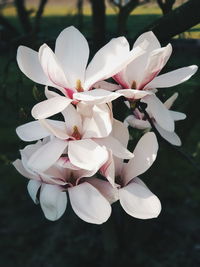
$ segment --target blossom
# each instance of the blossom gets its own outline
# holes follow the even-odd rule
[[[114,160],[115,164],[115,180],[117,184],[114,188],[108,181],[104,181],[96,179],[87,178],[87,180],[99,190],[107,199],[111,204],[116,201],[119,200],[122,207],[128,214],[136,218],[143,219],[148,219],[153,218],[158,216],[161,210],[161,205],[159,200],[156,195],[153,194],[144,183],[138,176],[145,172],[145,171],[149,169],[155,160],[157,155],[158,145],[156,137],[154,133],[150,132],[144,135],[139,141],[133,152],[134,158],[130,159],[128,163],[126,163],[121,160]],[[107,176],[112,175],[112,168],[107,168],[103,174],[107,177]]]
[[[144,50],[139,47],[134,48],[130,51],[128,42],[125,37],[114,38],[97,52],[87,67],[87,65],[89,54],[89,49],[87,41],[83,35],[75,28],[71,26],[62,31],[56,40],[55,49],[55,54],[45,43],[41,46],[38,53],[28,47],[22,46],[18,47],[17,58],[18,66],[24,74],[32,80],[37,83],[56,88],[64,95],[62,96],[56,93],[55,92],[53,98],[41,102],[35,105],[32,111],[32,114],[35,119],[44,119],[64,110],[71,102],[75,103],[78,101],[86,101],[90,104],[97,104],[110,102],[120,96],[120,94],[101,89],[97,89],[91,90],[94,84],[99,81],[106,79],[116,74],[135,58],[140,55]]]
[[[154,113],[152,112],[153,108],[153,105],[150,109],[149,105],[146,110],[155,127],[162,137],[169,142],[174,145],[179,146],[181,145],[181,141],[179,137],[174,131],[172,132],[163,129],[162,124],[164,123],[160,123],[159,117],[155,115],[159,114],[155,112]],[[143,113],[141,113],[137,108],[133,110],[133,115],[129,115],[125,120],[125,122],[129,125],[134,128],[143,129],[151,129],[151,125]],[[183,113],[171,110],[169,110],[169,114],[174,122],[177,121],[182,120],[186,118],[186,115]],[[178,93],[174,93],[164,104],[167,109],[170,109],[174,102],[178,96]],[[145,104],[146,100],[144,97],[143,101]],[[149,95],[148,98],[150,97]]]
[[[16,131],[20,138],[25,141],[33,141],[44,138],[51,135],[51,139],[43,146],[33,153],[28,162],[29,167],[41,171],[45,171],[60,158],[62,154],[67,154],[71,163],[77,167],[96,172],[108,159],[108,149],[111,149],[114,155],[121,158],[125,158],[129,159],[133,157],[132,153],[122,146],[120,142],[111,135],[112,125],[112,119],[109,106],[105,104],[92,106],[88,107],[83,104],[79,105],[77,110],[71,103],[62,113],[65,121],[47,120],[33,121],[18,127]],[[90,115],[87,115],[88,109]]]
[[[164,47],[162,47],[153,32],[146,32],[138,37],[136,41],[133,46],[133,48],[141,45],[146,40],[145,52],[136,58],[131,61],[122,71],[112,77],[126,90],[122,90],[118,91],[128,98],[139,99],[149,94],[156,88],[162,88],[174,86],[186,81],[196,72],[198,67],[195,65],[190,66],[181,68],[164,74],[158,75],[165,65],[170,57],[172,52],[172,48],[171,43]]]
[[[20,151],[22,159],[18,159],[12,163],[20,174],[31,180],[28,182],[28,192],[35,204],[41,203],[40,204],[46,218],[52,221],[59,219],[65,211],[67,204],[67,191],[68,193],[72,208],[77,215],[83,220],[90,223],[101,224],[105,222],[110,216],[111,212],[111,208],[109,203],[106,199],[94,186],[87,182],[85,182],[83,177],[93,175],[86,170],[76,168],[70,163],[68,164],[68,168],[64,168],[57,162],[44,172],[39,172],[28,167],[28,161],[32,155],[38,148],[43,146],[43,142],[39,141],[35,144],[26,146],[23,150]]]

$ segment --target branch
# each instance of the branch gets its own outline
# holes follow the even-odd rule
[[[142,32],[150,30],[152,30],[162,44],[163,42],[168,42],[171,38],[185,31],[186,31],[200,22],[200,1],[198,0],[189,0],[189,1],[177,8],[172,11],[166,15],[162,17],[157,20],[152,24],[146,27]],[[138,37],[141,33],[141,31],[138,35]]]

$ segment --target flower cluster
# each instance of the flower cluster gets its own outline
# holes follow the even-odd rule
[[[174,131],[174,121],[185,119],[185,114],[169,110],[177,96],[176,93],[163,104],[156,95],[157,88],[174,86],[187,80],[196,72],[197,66],[189,66],[164,74],[158,75],[171,55],[172,49],[170,44],[162,48],[153,32],[143,33],[136,41],[131,50],[125,37],[114,38],[97,52],[88,65],[89,51],[88,43],[82,34],[73,27],[68,27],[61,32],[56,41],[54,53],[46,44],[41,46],[38,53],[24,46],[18,47],[17,58],[18,66],[25,75],[35,82],[44,85],[46,99],[33,107],[32,114],[35,120],[20,126],[16,130],[19,137],[24,141],[37,143],[28,145],[20,151],[21,159],[17,159],[13,164],[18,172],[29,179],[28,191],[34,202],[40,204],[46,218],[53,221],[59,219],[66,210],[68,196],[73,210],[84,221],[96,224],[102,224],[108,219],[111,213],[111,204],[119,200],[122,207],[128,214],[136,218],[145,219],[157,217],[161,210],[161,205],[159,200],[147,187],[138,176],[146,171],[152,165],[156,158],[158,149],[158,144],[155,133],[151,132],[152,124],[157,130],[161,136],[174,145],[181,145],[180,139]],[[112,101],[120,97],[124,97],[131,114],[122,122],[114,118],[112,110]],[[127,149],[129,138],[128,126],[144,130],[145,134],[141,137],[133,151]],[[62,120],[48,119],[55,114],[59,114]],[[139,108],[143,102],[146,106],[145,113]],[[115,82],[111,83],[105,80],[112,77]]]

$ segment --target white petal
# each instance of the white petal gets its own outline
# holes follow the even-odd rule
[[[154,125],[162,137],[166,140],[173,145],[177,146],[181,146],[181,141],[179,137],[175,132],[171,132],[167,131],[162,128],[157,124],[155,122],[155,125]]]
[[[67,132],[65,123],[61,121],[48,120],[42,119],[44,120],[39,120],[40,124],[49,131],[49,133],[57,137],[57,138],[65,140],[69,138],[68,134],[65,132]]]
[[[149,219],[157,217],[160,213],[161,209],[161,205],[159,199],[145,186],[141,186],[143,185],[139,184],[133,180],[132,182],[123,188],[119,189],[119,193],[120,203],[124,210],[131,216],[141,219]]]
[[[90,139],[85,139],[81,140],[69,141],[68,154],[70,160],[72,164],[80,168],[82,168],[88,170],[96,170],[96,171],[105,163],[108,158],[108,153],[106,149],[98,145],[97,143]]]
[[[25,177],[29,179],[37,179],[37,175],[35,175],[27,170],[23,165],[21,160],[18,159],[16,160],[12,163],[13,165],[20,174]]]
[[[71,87],[75,87],[76,85],[76,81],[79,80],[84,84],[85,72],[86,67],[89,55],[89,49],[87,41],[83,35],[75,28],[71,26],[63,30],[59,35],[56,41],[55,49],[55,53],[61,64]]]
[[[134,47],[139,46],[145,41],[149,42],[148,43],[147,47],[145,47],[145,50],[148,52],[150,52],[161,47],[159,42],[157,38],[152,31],[148,31],[150,32],[146,32],[140,35],[137,39],[134,44]]]
[[[42,127],[38,121],[34,121],[27,123],[20,126],[16,128],[16,132],[19,137],[24,141],[33,141],[41,139],[50,135],[50,133],[43,127]]]
[[[140,99],[148,95],[152,95],[153,93],[150,91],[137,90],[131,89],[124,89],[120,90],[117,90],[116,92],[122,95],[127,98],[137,100],[135,99]]]
[[[178,97],[178,93],[177,92],[175,93],[169,98],[164,102],[164,106],[165,105],[167,109],[170,109],[177,98]]]
[[[37,204],[39,203],[37,196],[38,191],[41,186],[42,183],[39,181],[34,180],[30,180],[27,186],[27,189],[30,196],[36,205]]]
[[[77,100],[86,102],[88,104],[93,105],[107,103],[112,101],[121,96],[122,95],[114,92],[110,92],[102,89],[94,89],[94,90],[82,92],[83,93],[74,93],[73,97]]]
[[[43,184],[41,188],[40,197],[40,201],[41,207],[44,213],[45,217],[49,220],[54,221],[59,219],[63,214],[66,208],[67,204],[67,196],[65,192],[62,192],[62,189],[59,187],[55,185],[53,185]]]
[[[101,224],[107,221],[110,216],[111,212],[111,207],[108,201],[101,195],[97,189],[90,184],[86,182],[76,186],[68,189],[71,204],[74,211],[81,219],[87,222],[95,224]]]
[[[26,76],[35,82],[40,84],[52,86],[52,83],[48,78],[44,72],[39,61],[38,54],[37,52],[27,47],[23,46],[19,46],[18,50],[17,51],[17,62],[20,69]]]
[[[146,89],[155,88],[170,87],[175,86],[188,80],[191,76],[195,74],[198,68],[196,65],[190,65],[192,66],[185,67],[169,72],[165,74],[160,75],[153,80],[145,87]]]
[[[113,152],[109,151],[109,157],[105,164],[100,168],[100,172],[110,183],[114,188],[115,186],[115,167],[113,158],[112,153]]]
[[[62,115],[64,116],[65,121],[68,135],[72,135],[73,131],[74,133],[74,129],[75,125],[77,127],[80,134],[82,134],[82,120],[80,115],[77,111],[75,107],[71,104],[67,106],[67,108],[62,111]]]
[[[146,96],[143,98],[142,98],[141,102],[143,102],[147,104],[147,110],[149,110],[151,114],[151,115],[162,128],[168,131],[174,132],[174,121],[171,116],[169,111],[165,106],[155,95],[150,95],[152,96]]]
[[[124,123],[125,122],[130,126],[134,128],[140,129],[142,130],[146,129],[151,128],[151,126],[149,122],[145,120],[139,119],[137,119],[134,115],[130,115],[125,119]]]
[[[121,144],[125,147],[127,147],[129,139],[129,132],[126,126],[125,125],[125,124],[118,120],[114,119],[113,122],[113,126],[111,135],[119,141],[120,141]]]
[[[59,94],[55,92],[48,89],[48,86],[45,86],[45,95],[47,99],[54,97],[61,96]]]
[[[91,177],[84,180],[86,181],[96,188],[109,202],[111,204],[115,202],[119,199],[118,190],[118,188],[116,187],[111,186],[111,184],[107,181],[102,180],[94,177]]]
[[[57,161],[67,146],[69,142],[61,140],[57,138],[55,138],[51,140],[51,141],[44,145],[35,152],[30,158],[28,162],[28,164],[29,168],[30,168],[37,171],[45,171]]]
[[[44,119],[54,115],[62,111],[70,104],[72,100],[62,96],[56,96],[58,97],[53,97],[49,99],[43,101],[35,105],[32,110],[32,116],[36,119]]]
[[[44,44],[40,47],[39,52],[39,59],[43,69],[46,75],[49,79],[58,89],[63,88],[68,88],[68,84],[69,85],[66,78],[61,66],[52,50],[45,44]]]
[[[113,39],[97,52],[93,59],[88,66],[87,70],[86,71],[86,85],[85,83],[86,88],[90,88],[93,84],[99,81],[107,79],[113,76],[122,70],[128,64],[136,58],[141,54],[143,53],[143,49],[139,47],[137,47],[129,51],[129,45],[127,41],[124,37],[121,37]]]
[[[158,49],[155,50],[149,55],[147,64],[146,65],[142,75],[142,79],[138,80],[137,83],[137,89],[141,90],[142,89],[157,76],[162,69],[165,65],[169,58],[172,52],[172,48],[170,44],[166,45],[168,46]],[[156,87],[152,87],[150,88],[154,88]]]
[[[125,159],[129,159],[133,157],[133,154],[128,150],[115,138],[110,135],[109,136],[105,138],[95,139],[95,143],[96,142],[99,144],[104,146],[108,149],[112,151],[113,155],[114,155],[119,158]]]
[[[184,120],[186,118],[186,114],[180,112],[169,110],[171,111],[169,111],[171,116],[174,120],[175,121]]]
[[[96,89],[104,89],[109,91],[113,91],[121,89],[121,88],[118,84],[114,84],[109,82],[104,81],[100,81],[96,83],[92,86]]]
[[[112,129],[112,113],[109,107],[105,104],[100,104],[102,105],[94,105],[92,111],[92,117],[86,118],[84,118],[83,125],[83,138],[101,138],[105,137],[109,135]]]
[[[158,144],[157,139],[154,133],[153,132],[149,132],[142,136],[136,146],[133,153],[135,157],[131,159],[128,163],[124,165],[122,177],[123,178],[123,182],[125,185],[129,183],[133,178],[143,173],[151,167],[156,158],[158,149]]]

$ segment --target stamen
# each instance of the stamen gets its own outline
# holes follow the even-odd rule
[[[78,92],[83,92],[84,91],[82,87],[81,82],[82,81],[78,80],[76,82],[76,88]]]
[[[131,89],[136,89],[136,81],[133,81],[131,87]]]
[[[71,136],[75,138],[76,140],[80,140],[81,138],[81,134],[80,134],[77,126],[74,126],[73,128],[73,132]]]

